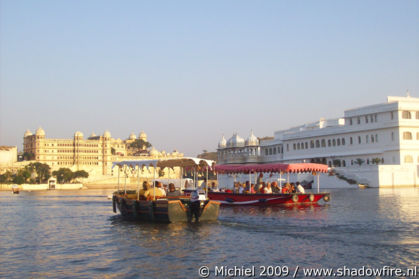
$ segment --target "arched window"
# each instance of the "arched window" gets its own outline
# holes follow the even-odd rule
[[[351,146],[353,143],[353,139],[354,138],[350,137],[350,142]]]
[[[332,146],[331,145],[331,140],[329,138],[328,143],[328,147]]]
[[[404,159],[404,163],[413,163],[413,157],[410,155],[405,155]]]
[[[342,138],[342,145],[345,145],[345,138]]]
[[[402,118],[405,119],[411,119],[411,115],[410,111],[403,111],[402,114]]]
[[[336,140],[334,139],[332,140],[333,146],[336,146]]]
[[[310,148],[314,148],[314,140],[311,140],[310,143]]]
[[[403,139],[406,140],[412,140],[412,133],[410,132],[404,132],[403,135]]]
[[[337,145],[340,146],[340,142],[341,144],[340,139],[341,138],[338,138],[337,141]]]
[[[320,146],[320,141],[318,140],[316,140],[316,148],[319,148]]]
[[[322,147],[326,147],[326,143],[325,139],[322,139],[321,144]]]

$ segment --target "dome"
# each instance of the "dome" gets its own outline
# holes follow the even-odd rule
[[[226,140],[223,134],[222,138],[218,144],[218,148],[225,148],[227,144]]]
[[[244,139],[237,135],[239,134],[235,133],[227,142],[227,147],[244,147],[245,143]]]
[[[250,136],[246,139],[245,144],[247,146],[258,146],[259,144],[258,138],[253,134],[253,132],[252,130]]]
[[[147,141],[147,134],[143,131],[141,131],[139,135],[139,139],[141,139],[145,141]]]
[[[90,136],[92,139],[92,137],[96,137],[97,136],[93,131]]]
[[[157,151],[154,147],[153,147],[150,152],[150,156],[153,156],[154,157],[159,155],[158,149]]]
[[[112,137],[111,136],[111,133],[107,130],[106,130],[103,135],[103,137],[108,138]]]
[[[83,138],[83,133],[79,131],[76,131],[74,135],[74,137],[81,138]]]
[[[133,133],[131,133],[129,137],[130,140],[136,140],[136,135]]]
[[[36,135],[39,136],[45,136],[45,132],[41,127],[36,130]]]
[[[29,131],[31,130],[26,130],[26,133],[25,131],[24,137],[30,136],[33,134]]]

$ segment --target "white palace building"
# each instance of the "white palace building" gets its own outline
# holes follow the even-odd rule
[[[371,187],[394,186],[417,186],[419,182],[418,172],[419,160],[419,98],[408,97],[387,97],[387,102],[354,109],[346,110],[342,118],[328,120],[324,119],[285,130],[276,131],[273,138],[257,138],[252,132],[246,140],[235,134],[228,140],[223,137],[218,145],[218,163],[222,164],[282,162],[315,162],[328,164],[340,180],[351,183],[367,185]]]

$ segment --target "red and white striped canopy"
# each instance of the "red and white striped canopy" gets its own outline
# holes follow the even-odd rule
[[[276,173],[292,173],[315,172],[320,172],[324,173],[328,172],[328,166],[323,164],[311,163],[296,163],[292,164],[272,163],[266,164],[250,164],[242,165],[238,164],[220,165],[215,165],[215,171],[222,174],[237,173],[259,173],[263,172]]]

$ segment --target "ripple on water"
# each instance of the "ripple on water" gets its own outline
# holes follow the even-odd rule
[[[0,210],[1,214],[0,239],[0,277],[15,278],[75,278],[135,278],[142,277],[159,278],[163,276],[170,278],[196,278],[198,267],[204,264],[213,267],[217,265],[240,266],[279,264],[290,266],[313,267],[317,266],[332,267],[346,266],[351,267],[390,265],[400,267],[411,267],[416,264],[419,257],[419,241],[417,233],[419,226],[418,189],[384,190],[380,189],[356,190],[333,190],[331,203],[317,206],[299,207],[222,207],[218,222],[193,224],[159,224],[128,221],[113,213],[111,204],[106,195],[95,191],[27,193],[16,195],[0,192]]]

